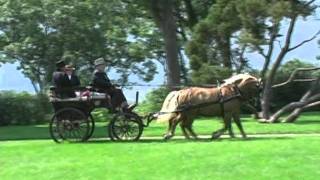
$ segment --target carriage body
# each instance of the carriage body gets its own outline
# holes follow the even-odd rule
[[[50,90],[50,101],[55,111],[50,123],[50,135],[55,142],[73,141],[77,142],[86,141],[91,137],[94,132],[95,126],[95,122],[91,114],[92,111],[96,108],[105,108],[114,113],[114,115],[107,127],[107,136],[113,140],[138,140],[142,134],[143,128],[143,124],[140,116],[133,112],[126,113],[122,112],[113,112],[113,108],[111,105],[111,100],[109,95],[96,92],[89,88],[74,88],[77,92],[78,96],[73,98],[62,98],[57,95],[60,90],[52,87]],[[128,131],[136,133],[130,134]],[[85,96],[81,95],[86,92]]]

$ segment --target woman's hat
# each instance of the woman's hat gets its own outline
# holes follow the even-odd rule
[[[95,60],[94,63],[95,66],[104,65],[106,65],[106,63],[104,59],[103,58],[99,58]]]

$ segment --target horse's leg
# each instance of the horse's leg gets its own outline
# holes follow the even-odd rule
[[[228,127],[227,127],[229,135],[231,138],[235,138],[235,137],[232,127],[232,118],[231,116],[229,121],[231,122],[227,123]]]
[[[241,123],[240,117],[240,113],[238,112],[236,113],[234,113],[233,116],[235,122],[238,127],[238,129],[239,129],[241,133],[243,138],[246,138],[247,137],[245,132],[244,131],[244,130]]]
[[[226,113],[224,117],[223,118],[224,123],[224,127],[214,132],[213,131],[212,138],[212,139],[216,139],[220,137],[227,129],[228,131],[228,127],[230,127],[231,121],[231,113]]]
[[[174,117],[169,121],[173,121],[171,123],[171,125],[169,125],[169,128],[167,133],[164,137],[164,139],[168,140],[169,139],[173,137],[174,135],[177,124],[179,123],[181,119],[181,115],[179,113],[178,115]]]
[[[167,122],[169,122],[168,125],[167,132],[163,135],[165,136],[170,133],[170,130],[173,122],[173,118],[172,118]]]
[[[188,118],[187,128],[189,132],[194,139],[198,139],[197,135],[194,131],[192,127],[194,119],[192,118]]]
[[[180,125],[182,132],[186,139],[190,139],[190,137],[186,130],[186,124],[185,120],[187,119],[183,118],[181,121]]]

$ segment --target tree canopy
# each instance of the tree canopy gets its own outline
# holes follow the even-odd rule
[[[61,59],[65,59],[69,62],[80,68],[80,73],[84,78],[88,78],[92,72],[93,62],[97,57],[104,57],[107,61],[109,68],[116,68],[121,75],[122,82],[128,81],[128,75],[133,73],[139,76],[146,81],[152,80],[156,70],[155,62],[151,60],[159,57],[158,32],[153,22],[147,18],[142,18],[146,13],[143,9],[125,2],[113,0],[108,1],[90,0],[77,1],[73,0],[69,1],[27,0],[23,1],[11,0],[1,0],[0,19],[0,43],[3,55],[1,59],[2,62],[14,61],[18,61],[20,65],[19,67],[22,71],[34,84],[38,84],[41,91],[50,82],[52,73],[54,69],[55,62]]]

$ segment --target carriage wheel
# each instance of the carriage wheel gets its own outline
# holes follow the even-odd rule
[[[113,140],[125,140],[134,141],[139,139],[142,134],[143,130],[143,125],[138,115],[137,115],[133,113],[120,113],[115,115],[113,119],[111,121],[108,127],[109,129],[109,137]]]
[[[87,138],[87,140],[92,137],[95,127],[95,122],[91,114],[89,116],[89,132]]]
[[[55,113],[50,123],[50,134],[52,138],[55,142],[60,143],[64,141],[75,142],[77,142],[86,141],[90,131],[89,123],[88,118],[83,112],[77,109],[73,108],[64,108]]]
[[[112,140],[113,141],[117,139],[115,138],[113,133],[112,128],[111,122],[110,122],[107,127],[108,133],[108,135],[111,141]]]

